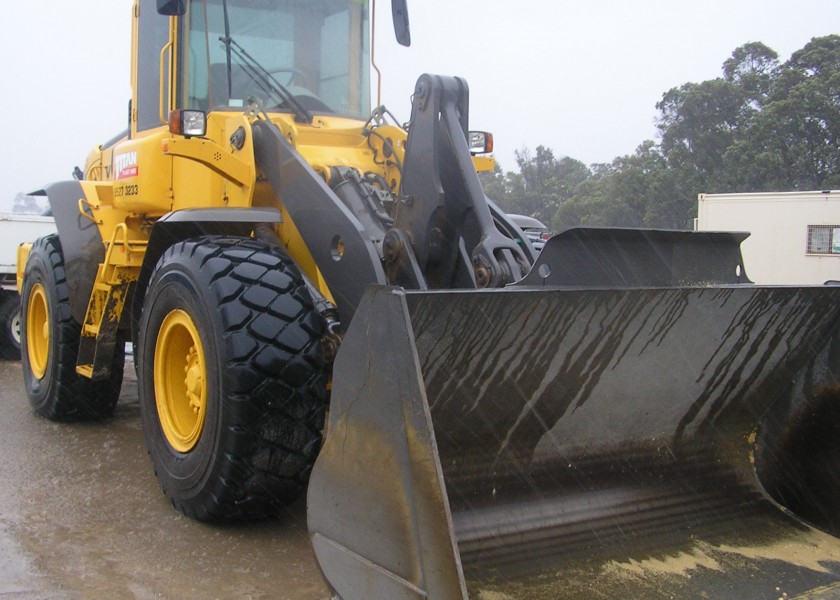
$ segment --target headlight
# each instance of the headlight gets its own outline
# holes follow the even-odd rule
[[[493,152],[493,137],[492,133],[480,131],[470,131],[468,134],[468,141],[470,152],[473,154],[483,154]]]
[[[206,115],[203,111],[193,110],[186,110],[176,109],[170,113],[169,124],[170,132],[174,134],[182,135],[186,137],[202,137],[206,135]]]

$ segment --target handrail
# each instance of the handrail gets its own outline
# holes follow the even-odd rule
[[[98,207],[98,206],[88,201],[84,198],[80,198],[78,201],[78,207],[80,215],[85,218],[97,225],[101,224],[103,222],[101,220],[97,220],[93,215],[86,212],[86,208],[90,208],[91,212]]]
[[[161,48],[159,70],[160,68],[159,79],[160,83],[159,92],[159,117],[162,124],[168,124],[168,116],[166,110],[169,104],[170,96],[168,89],[165,91],[168,82],[166,81],[165,76],[166,71],[165,64],[167,53],[171,53],[174,43],[170,40]]]

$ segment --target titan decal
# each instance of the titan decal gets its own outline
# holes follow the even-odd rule
[[[137,155],[136,151],[115,155],[113,161],[113,171],[115,175],[115,180],[119,180],[127,178],[136,177],[139,172],[137,161]]]

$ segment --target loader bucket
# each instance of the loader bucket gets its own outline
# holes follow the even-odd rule
[[[840,541],[826,531],[840,531],[840,442],[840,339],[840,288],[799,288],[720,285],[712,286],[608,289],[529,286],[490,291],[407,292],[398,288],[370,287],[350,326],[337,361],[326,442],[313,471],[308,493],[308,521],[316,556],[329,582],[343,600],[379,599],[746,598],[838,597],[840,593]],[[791,511],[807,513],[810,525]]]

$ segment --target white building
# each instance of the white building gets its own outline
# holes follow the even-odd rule
[[[709,231],[746,231],[752,233],[742,245],[746,274],[753,281],[760,284],[821,284],[830,280],[840,280],[840,190],[801,192],[729,194],[700,194],[698,198],[698,217],[695,222],[695,229]]]

